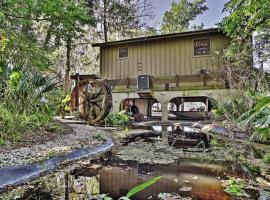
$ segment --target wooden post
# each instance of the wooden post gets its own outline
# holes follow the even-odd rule
[[[203,85],[206,86],[207,84],[207,79],[206,74],[203,74]]]
[[[180,80],[180,77],[177,73],[176,78],[176,85],[178,88]]]
[[[78,111],[79,105],[79,91],[80,77],[79,73],[76,73],[75,78],[75,86],[76,90],[74,91],[76,91],[75,96],[75,107],[76,111]]]
[[[147,114],[148,116],[146,117],[151,117],[152,115],[152,99],[147,99],[148,103]]]
[[[130,79],[128,77],[126,80],[127,86],[127,90],[130,86]]]
[[[206,114],[205,112],[207,119],[209,116],[208,117],[209,104],[209,98],[207,96],[206,101]]]
[[[165,83],[165,91],[169,91],[169,83]]]

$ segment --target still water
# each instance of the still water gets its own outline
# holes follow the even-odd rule
[[[138,185],[154,177],[162,176],[162,178],[148,188],[132,197],[133,200],[143,200],[150,199],[157,200],[160,193],[174,193],[178,194],[182,197],[189,197],[190,199],[201,200],[224,200],[231,199],[224,191],[224,189],[221,184],[221,180],[225,178],[229,175],[237,175],[243,176],[243,173],[236,167],[228,163],[224,163],[220,164],[216,163],[205,163],[192,160],[185,160],[179,159],[174,163],[169,165],[151,164],[141,164],[135,161],[130,161],[112,160],[107,166],[93,167],[95,168],[88,167],[76,170],[70,175],[70,185],[69,199],[78,199],[87,197],[90,199],[95,198],[95,194],[107,194],[114,199],[118,199],[122,196],[126,195],[129,190]],[[82,189],[71,189],[75,185],[80,185]]]

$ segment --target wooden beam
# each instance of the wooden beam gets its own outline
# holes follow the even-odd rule
[[[184,83],[200,82],[204,84],[205,85],[208,83],[206,82],[222,80],[224,79],[224,75],[203,75],[205,76],[199,75],[181,75],[183,76],[178,75],[177,76],[159,77],[153,77],[152,79],[153,85],[166,84],[171,83],[175,83],[179,85],[179,82]],[[120,86],[129,86],[129,87],[133,85],[133,86],[137,85],[137,79],[135,78],[127,78],[125,79],[118,79],[108,80],[109,84],[109,85]]]
[[[99,76],[95,74],[88,74],[86,75],[79,75],[80,79],[80,80],[89,79],[100,79],[100,76]],[[76,75],[72,75],[71,74],[70,79],[75,80],[76,79]]]

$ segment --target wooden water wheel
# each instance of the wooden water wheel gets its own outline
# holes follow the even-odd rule
[[[102,82],[103,81],[92,79],[84,79],[79,82],[78,99],[78,111],[81,118],[87,121],[91,124],[94,124],[100,121],[105,119],[105,118],[109,113],[111,109],[112,105],[112,97],[110,91],[110,90],[107,85]],[[76,110],[76,86],[73,90],[71,95],[72,107],[73,110]]]

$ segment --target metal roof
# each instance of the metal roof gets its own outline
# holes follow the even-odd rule
[[[91,45],[94,47],[98,47],[109,46],[125,44],[132,43],[144,42],[157,40],[162,39],[175,38],[189,36],[205,34],[214,33],[222,33],[222,31],[220,29],[216,28],[212,28],[210,29],[206,29],[202,30],[185,32],[168,34],[159,35],[142,37],[140,38],[135,38],[123,40],[109,42],[101,43],[95,43]]]

